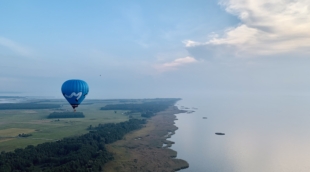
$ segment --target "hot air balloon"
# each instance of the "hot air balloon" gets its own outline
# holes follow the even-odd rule
[[[71,105],[75,112],[75,108],[83,101],[85,97],[88,93],[89,92],[89,88],[86,82],[82,80],[74,79],[70,80],[66,80],[68,81],[64,82],[61,88],[62,94]]]

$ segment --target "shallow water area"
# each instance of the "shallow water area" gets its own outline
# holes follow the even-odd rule
[[[189,168],[181,171],[190,171],[231,172],[290,172],[295,171],[306,172],[310,171],[310,164],[307,162],[310,158],[310,125],[309,127],[310,119],[310,98],[306,96],[271,95],[253,95],[249,96],[231,95],[211,95],[204,97],[200,97],[184,98],[176,104],[180,107],[188,107],[190,111],[195,106],[195,112],[189,114],[187,113],[177,114],[176,126],[179,128],[169,140],[176,142],[171,148],[178,152],[177,158],[186,160],[189,164]],[[216,135],[215,132],[225,133],[225,135]],[[202,118],[207,116],[207,120]]]
[[[26,101],[26,98],[18,97],[0,97],[0,104],[5,103],[18,103]]]

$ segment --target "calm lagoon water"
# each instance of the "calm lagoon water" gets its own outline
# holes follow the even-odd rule
[[[176,126],[179,128],[170,140],[177,142],[171,147],[178,152],[178,158],[186,160],[189,163],[190,167],[181,171],[210,172],[310,172],[310,97],[304,96],[275,96],[257,95],[253,96],[221,95],[211,95],[213,96],[185,98],[177,103],[180,109],[182,105],[196,112],[189,114],[177,114]],[[224,132],[224,136],[215,135],[215,132]],[[202,118],[207,116],[207,120]]]
[[[18,103],[22,102],[26,100],[25,98],[18,98],[20,97],[12,98],[1,98],[0,96],[0,104],[3,103]]]

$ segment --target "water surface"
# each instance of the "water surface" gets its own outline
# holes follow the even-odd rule
[[[225,95],[211,95],[198,97],[185,98],[177,103],[178,107],[184,106],[196,111],[190,114],[177,114],[176,126],[179,128],[170,140],[177,142],[171,147],[178,152],[178,158],[184,159],[189,163],[190,167],[182,171],[211,172],[295,172],[309,172],[310,170],[310,98],[306,96],[275,96],[257,95],[253,96]],[[215,135],[215,132],[224,132],[224,136]],[[202,118],[207,116],[207,120]]]
[[[0,97],[0,104],[3,103],[17,103],[24,102],[26,99],[22,97]]]

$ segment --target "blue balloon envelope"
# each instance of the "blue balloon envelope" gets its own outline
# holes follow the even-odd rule
[[[72,79],[73,80],[68,80],[65,82],[63,84],[61,88],[62,93],[63,95],[69,103],[70,103],[74,110],[84,99],[88,93],[89,92],[89,88],[86,82],[82,80]]]

